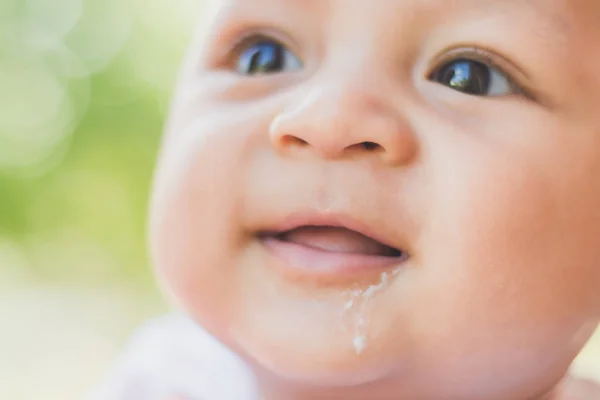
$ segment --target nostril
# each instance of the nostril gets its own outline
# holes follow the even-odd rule
[[[362,145],[364,149],[369,150],[374,150],[380,147],[381,146],[373,142],[362,142],[361,145]]]
[[[291,135],[286,135],[281,139],[281,143],[285,146],[293,145],[304,146],[308,145],[307,141],[298,137]]]

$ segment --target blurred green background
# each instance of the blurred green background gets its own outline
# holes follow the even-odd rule
[[[25,400],[37,399],[58,400],[80,399],[104,374],[135,327],[150,317],[168,310],[155,287],[147,258],[145,231],[148,195],[158,144],[178,66],[202,6],[200,0],[0,0],[0,317],[0,399]],[[595,339],[576,363],[576,373],[600,378],[600,340]]]
[[[202,5],[199,0],[0,0],[0,317],[0,399],[22,400],[77,400],[102,377],[135,327],[150,317],[168,310],[154,286],[146,253],[145,222],[151,177],[166,110],[179,65]]]

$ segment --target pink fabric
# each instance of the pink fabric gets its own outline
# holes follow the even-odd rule
[[[256,391],[246,367],[232,354],[191,320],[182,315],[171,315],[148,323],[136,333],[113,369],[102,384],[87,400],[258,400],[255,396]]]

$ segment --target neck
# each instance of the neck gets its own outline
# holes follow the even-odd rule
[[[399,392],[398,387],[398,383],[395,379],[383,380],[355,386],[350,386],[346,387],[338,386],[333,387],[310,385],[305,382],[303,383],[289,381],[273,376],[270,372],[262,371],[259,374],[255,368],[254,374],[260,395],[257,400],[311,400],[342,399],[346,400],[363,399],[375,400],[380,399],[390,399],[393,394]],[[408,387],[402,390],[403,395],[408,392]],[[409,395],[408,398],[415,398]]]
[[[432,385],[411,385],[411,387],[399,387],[397,381],[381,382],[376,382],[366,385],[342,388],[312,387],[271,379],[259,379],[258,384],[260,395],[257,400],[324,400],[329,399],[362,400],[366,399],[373,400],[378,400],[424,398],[437,398],[436,395],[427,395],[427,388]],[[560,400],[574,398],[569,396],[574,392],[561,383],[550,390],[545,390],[543,394],[524,397],[518,394],[514,397],[505,394],[491,397],[495,400],[515,399],[520,400]],[[481,400],[479,395],[474,399]]]
[[[366,399],[373,400],[379,399],[384,400],[395,399],[394,395],[389,391],[386,395],[379,390],[379,394],[365,394],[364,392],[358,393],[353,389],[339,390],[334,391],[328,390],[274,390],[272,388],[259,391],[261,393],[257,400],[324,400],[329,399],[362,400]],[[553,390],[552,392],[541,396],[522,400],[552,400],[575,399],[574,397],[564,397]],[[413,398],[396,394],[398,399]]]

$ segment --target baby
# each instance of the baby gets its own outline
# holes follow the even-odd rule
[[[151,250],[159,282],[183,313],[151,323],[138,334],[104,395],[108,399],[278,400],[338,399],[481,400],[600,400],[600,389],[591,382],[578,382],[566,377],[570,364],[594,332],[600,316],[600,1],[584,0],[214,0],[183,69],[159,159],[151,211]]]

